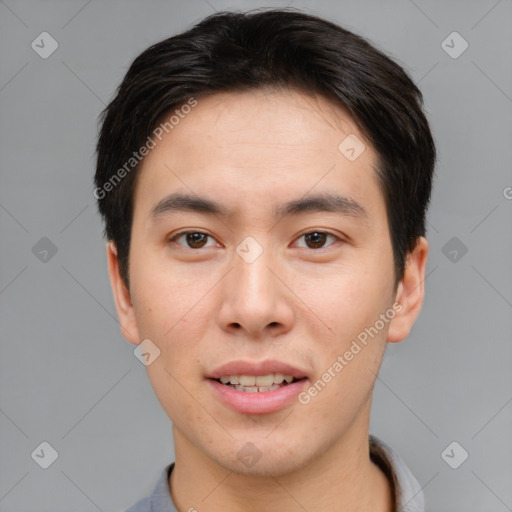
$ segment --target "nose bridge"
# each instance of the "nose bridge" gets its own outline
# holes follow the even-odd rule
[[[236,249],[239,256],[235,264],[235,268],[232,277],[234,281],[235,290],[237,301],[253,309],[261,309],[270,308],[275,299],[276,291],[274,288],[274,284],[275,277],[268,267],[271,266],[271,251],[267,249],[259,251],[249,242],[249,251],[240,255],[244,248],[242,244]]]
[[[274,274],[276,265],[271,249],[263,250],[263,246],[257,246],[253,240],[246,240],[247,244],[241,243],[237,249],[233,269],[227,277],[229,281],[221,311],[221,321],[225,328],[234,326],[243,328],[246,332],[256,336],[263,333],[267,327],[275,329],[279,326],[288,328],[293,316],[285,291]]]

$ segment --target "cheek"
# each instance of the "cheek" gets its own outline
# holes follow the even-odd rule
[[[185,326],[189,330],[194,324],[190,320],[190,316],[205,293],[204,283],[199,287],[200,280],[196,279],[192,273],[185,273],[170,267],[169,263],[162,258],[152,258],[150,254],[139,254],[132,257],[132,297],[137,322],[140,332],[147,337],[153,337],[164,342],[166,338],[171,338]]]
[[[364,265],[361,269],[354,266],[333,269],[321,280],[309,281],[302,277],[296,284],[297,294],[302,298],[306,308],[316,314],[316,323],[324,324],[325,332],[330,334],[324,339],[331,347],[335,338],[334,348],[340,349],[366,328],[373,326],[378,319],[380,314],[385,312],[390,306],[390,300],[392,284],[390,278],[369,270],[370,265]]]
[[[160,349],[160,357],[154,364],[146,368],[154,386],[174,396],[180,393],[180,385],[172,380],[173,376],[181,383],[194,381],[193,371],[198,367],[197,360],[198,346],[208,328],[209,316],[206,311],[212,308],[212,295],[206,294],[204,283],[199,287],[197,279],[157,267],[148,264],[143,272],[134,275],[133,285],[134,291],[134,309],[139,332],[143,338],[148,338]],[[172,385],[172,390],[166,388]]]
[[[304,301],[318,316],[322,325],[329,326],[322,329],[324,335],[315,336],[314,348],[317,355],[315,380],[312,384],[315,388],[311,394],[318,393],[318,397],[311,400],[316,406],[320,415],[332,415],[332,404],[340,404],[345,411],[355,411],[369,399],[383,357],[391,315],[386,323],[379,319],[390,309],[389,299],[391,287],[390,280],[371,268],[371,264],[365,266],[340,269],[332,274],[323,287],[313,287],[303,284],[302,293],[309,293]]]

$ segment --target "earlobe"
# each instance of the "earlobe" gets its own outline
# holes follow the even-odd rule
[[[137,325],[132,302],[129,290],[121,276],[119,263],[116,246],[112,241],[108,241],[106,248],[109,276],[112,290],[122,334],[127,340],[134,344],[138,345],[140,341]]]
[[[428,241],[423,237],[419,237],[414,250],[407,255],[406,267],[402,278],[397,288],[395,303],[399,303],[401,307],[391,322],[388,332],[387,341],[393,343],[399,342],[406,338],[410,332],[415,321],[421,309],[424,298],[424,286],[425,272],[428,253]]]

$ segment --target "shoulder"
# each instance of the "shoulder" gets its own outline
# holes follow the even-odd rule
[[[123,512],[163,512],[161,511],[175,512],[176,510],[170,494],[168,484],[170,474],[174,466],[174,462],[165,467],[160,474],[157,482],[151,494],[141,499]]]
[[[151,510],[151,498],[152,497],[148,496],[146,497],[141,499],[129,508],[124,511],[125,512],[150,512]]]
[[[370,436],[370,450],[372,459],[381,468],[391,481],[395,490],[395,494],[397,505],[397,509],[403,512],[425,512],[425,506],[424,493],[419,483],[401,456],[386,443],[374,436]]]

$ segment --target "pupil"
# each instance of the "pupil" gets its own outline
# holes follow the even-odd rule
[[[199,244],[200,247],[202,247],[201,241],[203,241],[206,236],[202,233],[189,233],[187,236],[187,241],[188,241],[190,245]]]
[[[320,247],[325,243],[325,239],[326,235],[325,233],[313,232],[315,233],[307,234],[306,237],[307,239],[315,248]]]

